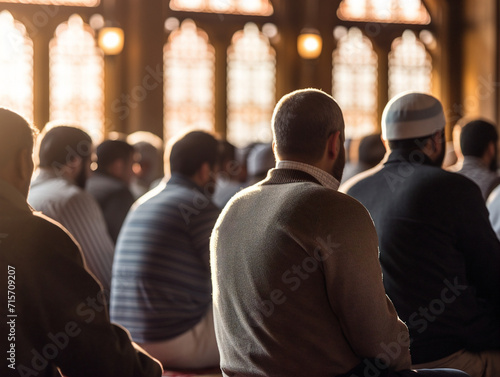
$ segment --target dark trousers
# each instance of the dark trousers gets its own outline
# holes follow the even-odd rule
[[[460,370],[447,368],[433,369],[425,369],[409,370],[395,371],[389,370],[381,360],[377,359],[367,358],[362,362],[348,372],[336,377],[470,377],[468,374]]]

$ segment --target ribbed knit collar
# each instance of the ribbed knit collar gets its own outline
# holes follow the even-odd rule
[[[270,170],[265,180],[258,184],[267,185],[272,185],[293,183],[302,182],[310,182],[315,183],[320,185],[319,181],[311,175],[305,172],[299,170],[293,169],[285,169],[281,168],[279,169],[275,168]]]
[[[323,186],[334,190],[338,190],[340,184],[338,180],[336,179],[330,174],[323,170],[311,165],[300,162],[294,161],[289,161],[285,160],[283,161],[278,161],[276,165],[276,169],[289,169],[298,170],[307,173],[316,179],[317,182]]]

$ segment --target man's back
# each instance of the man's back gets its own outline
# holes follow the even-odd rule
[[[101,211],[98,204],[91,195],[65,179],[47,171],[41,171],[39,176],[33,181],[29,195],[28,202],[37,210],[60,223],[67,229],[81,246],[87,266],[100,282],[105,290],[109,293],[111,282],[111,273],[114,251],[114,245],[106,229],[106,225]]]
[[[212,276],[214,287],[214,314],[217,338],[221,355],[221,367],[225,375],[280,376],[329,376],[345,373],[361,361],[361,356],[387,356],[393,369],[407,368],[408,357],[405,339],[406,329],[387,300],[380,279],[380,268],[377,258],[377,240],[373,225],[364,208],[351,198],[319,185],[317,181],[306,173],[287,169],[271,170],[271,177],[237,195],[226,207],[218,221],[212,235],[211,254]],[[391,358],[380,346],[394,341],[400,335],[401,344],[396,344],[398,354]]]
[[[5,305],[2,309],[4,320],[0,328],[5,335],[3,342],[7,343],[9,362],[4,361],[0,374],[4,376],[29,376],[52,377],[59,376],[58,367],[64,375],[73,376],[81,375],[94,376],[160,376],[161,366],[141,353],[137,353],[124,330],[109,323],[104,295],[98,283],[91,277],[83,266],[81,254],[73,239],[55,223],[42,215],[32,213],[26,204],[22,207],[7,201],[0,195],[0,251],[1,279],[9,284],[0,296]],[[0,194],[5,192],[0,185]]]
[[[118,240],[113,271],[113,281],[111,301],[111,318],[129,329],[134,340],[141,342],[151,342],[174,338],[196,325],[206,312],[211,303],[211,294],[210,273],[208,263],[208,237],[219,213],[219,211],[197,187],[186,178],[179,176],[172,176],[166,187],[141,204],[128,215]]]
[[[498,276],[500,246],[488,222],[488,216],[478,187],[466,178],[423,163],[422,153],[418,159],[396,151],[391,154],[383,169],[353,186],[347,193],[362,202],[373,218],[379,238],[381,263],[384,276],[384,285],[400,316],[408,325],[413,342],[411,347],[413,364],[423,363],[442,358],[460,349],[475,350],[487,349],[499,343],[499,321],[483,305],[484,298],[492,305],[499,305]]]
[[[109,175],[101,173],[95,173],[87,180],[85,189],[96,199],[102,211],[107,227],[110,236],[115,244],[122,225],[130,208],[135,200],[131,192],[125,183]]]

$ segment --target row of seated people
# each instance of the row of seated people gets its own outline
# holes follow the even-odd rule
[[[58,367],[64,375],[122,376],[158,374],[156,361],[147,357],[148,352],[165,367],[182,369],[220,366],[224,376],[368,376],[379,375],[402,376],[494,376],[500,373],[499,292],[500,244],[491,227],[481,190],[468,179],[440,169],[444,155],[444,115],[438,99],[421,93],[409,93],[391,100],[384,113],[382,132],[390,150],[385,165],[351,187],[346,194],[338,192],[345,161],[342,111],[328,94],[310,88],[292,93],[279,100],[272,118],[276,164],[265,179],[237,193],[221,211],[211,200],[218,187],[216,177],[222,165],[223,145],[207,132],[193,131],[174,140],[168,149],[170,177],[138,200],[126,217],[113,251],[88,253],[80,240],[87,267],[102,285],[102,291],[90,276],[84,276],[82,260],[64,260],[65,249],[78,247],[52,222],[43,233],[61,234],[48,238],[25,224],[30,242],[20,237],[15,224],[2,212],[2,248],[7,250],[6,265],[34,270],[17,294],[20,315],[28,316],[25,308],[34,308],[38,318],[19,323],[19,347],[14,350],[13,368],[53,375]],[[82,131],[69,127],[55,127],[44,135],[38,152],[40,173],[32,183],[28,202],[46,214],[82,190],[90,165],[91,140]],[[26,202],[31,176],[31,129],[22,118],[4,109],[0,133],[23,136],[2,155],[2,202],[9,202],[12,185]],[[70,206],[57,221],[64,225],[65,215],[78,224],[82,211],[94,211],[95,227],[106,231],[105,219],[95,201],[89,199],[83,204]],[[24,221],[50,222],[45,216],[29,212],[24,202]],[[123,366],[111,372],[103,358],[116,360],[127,356]],[[91,353],[79,352],[93,348],[99,330],[105,340]],[[15,251],[36,253],[36,265]],[[40,279],[47,281],[36,288],[40,293],[35,301],[31,291]],[[83,366],[69,356],[76,352],[87,363]],[[74,331],[68,332],[66,324],[75,322]],[[121,333],[126,327],[134,343]],[[53,358],[49,350],[61,344]],[[107,317],[108,298],[112,323]],[[56,143],[58,133],[66,135]],[[452,370],[423,368],[457,368]]]

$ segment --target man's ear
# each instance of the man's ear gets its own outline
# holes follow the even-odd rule
[[[327,141],[327,152],[330,159],[335,160],[336,160],[341,150],[342,150],[341,145],[340,131],[337,131],[332,134],[329,137]]]
[[[201,166],[198,172],[200,178],[202,182],[208,182],[210,179],[210,175],[212,172],[212,168],[211,168],[209,163],[208,162],[204,162]]]
[[[496,142],[492,141],[489,142],[489,143],[486,151],[487,155],[489,161],[491,161],[491,159],[495,158],[496,150]]]
[[[27,149],[22,149],[20,153],[19,163],[18,170],[19,178],[24,181],[30,181],[33,173],[34,164],[33,163],[32,151]]]

